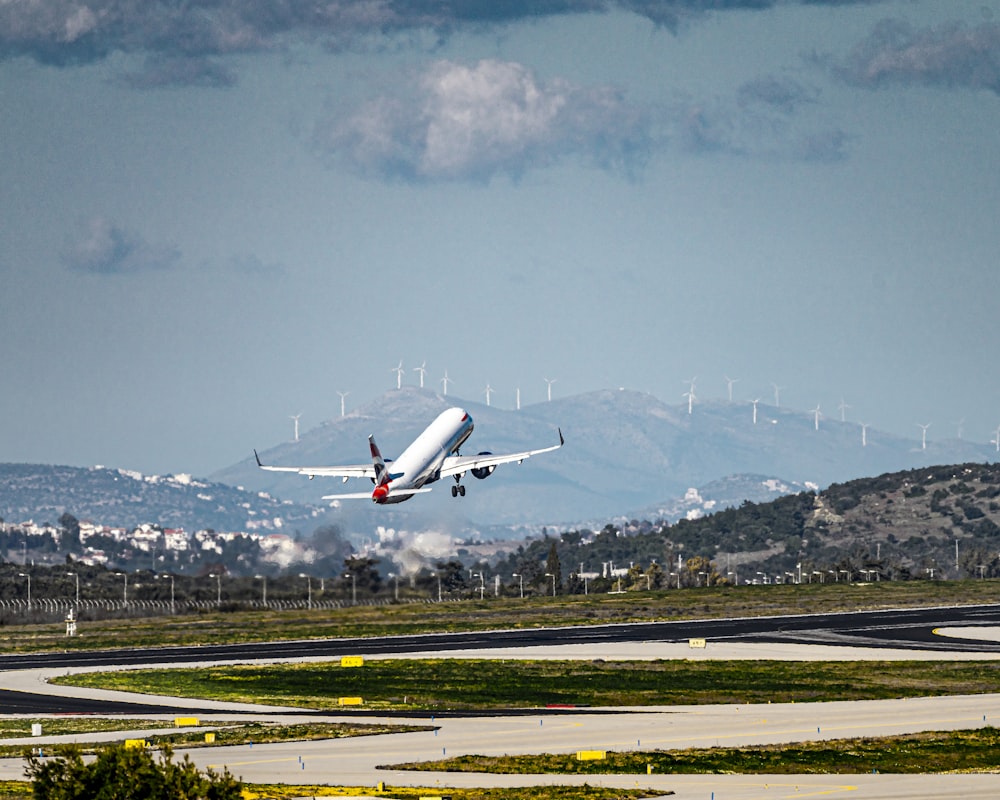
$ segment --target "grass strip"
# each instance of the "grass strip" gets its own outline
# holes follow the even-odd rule
[[[298,800],[305,797],[364,797],[393,798],[400,800],[417,800],[422,797],[447,797],[453,800],[640,800],[644,798],[671,795],[672,791],[637,789],[626,789],[591,786],[541,786],[489,789],[430,787],[388,787],[381,791],[373,787],[341,787],[314,785],[244,784],[243,795],[246,800]],[[19,781],[0,781],[0,800],[32,800],[32,783]]]
[[[255,721],[246,723],[224,723],[217,727],[210,721],[202,721],[198,729],[146,736],[146,740],[152,746],[169,745],[174,748],[227,746],[295,741],[325,740],[361,736],[431,730],[433,726],[348,723],[309,723],[285,725]],[[110,724],[100,730],[120,730],[125,732],[158,727],[173,727],[173,723],[160,721],[157,725],[144,725],[146,721],[124,720],[106,720]],[[0,745],[0,757],[20,757],[32,746],[23,745]],[[105,740],[82,747],[82,753],[92,754],[113,740]],[[45,745],[45,752],[57,753],[60,745]],[[214,742],[206,742],[205,734],[210,732],[214,734]],[[83,732],[66,729],[63,734]],[[135,736],[123,735],[118,741]],[[55,731],[45,731],[51,735]],[[100,728],[87,728],[94,731]]]
[[[202,610],[195,614],[105,621],[82,620],[72,644],[75,650],[148,647],[370,636],[596,624],[851,611],[1000,602],[1000,581],[967,580],[963,581],[919,581],[854,584],[847,583],[695,588],[649,592],[633,591],[625,594],[519,598],[492,598],[441,603],[421,603],[314,610],[264,610],[223,613]],[[7,624],[0,646],[0,653],[64,650],[68,644],[62,622],[36,625]]]
[[[480,789],[474,788],[428,787],[388,787],[381,791],[371,787],[339,787],[308,785],[292,786],[277,784],[246,784],[244,790],[245,800],[297,800],[304,797],[372,797],[397,798],[401,800],[416,800],[422,797],[447,797],[453,800],[638,800],[649,797],[659,797],[675,794],[671,791],[590,786],[586,784],[579,786],[564,786],[550,785],[523,787]]]
[[[875,772],[919,774],[957,772],[1000,772],[1000,730],[991,726],[978,729],[910,734],[890,737],[829,740],[797,744],[728,748],[701,748],[671,751],[607,752],[605,760],[577,760],[576,754],[551,754],[491,757],[471,755],[428,762],[418,762],[380,767],[384,769],[515,774],[646,774],[648,769],[660,774],[858,774]]]
[[[0,739],[31,737],[33,724],[41,724],[43,735],[81,734],[123,730],[153,729],[175,727],[172,720],[139,719],[118,717],[114,718],[104,718],[84,716],[72,716],[68,717],[12,718],[0,719]]]
[[[32,785],[30,782],[22,781],[0,781],[0,800],[32,800],[33,796]]]
[[[866,700],[943,695],[1000,692],[1000,661],[806,662],[776,661],[530,661],[453,659],[405,660],[369,661],[361,668],[342,668],[335,662],[222,666],[191,669],[164,669],[82,674],[60,677],[53,682],[78,686],[217,700],[283,705],[348,713],[351,707],[338,708],[340,697],[362,697],[366,709],[422,711],[449,710],[488,710],[543,707],[547,705],[608,706],[775,703]]]

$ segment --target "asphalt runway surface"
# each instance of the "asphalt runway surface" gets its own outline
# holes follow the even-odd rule
[[[826,795],[872,800],[918,799],[955,795],[971,800],[1000,797],[1000,775],[702,776],[490,776],[478,774],[415,773],[383,769],[383,765],[466,753],[573,752],[584,749],[646,749],[784,742],[977,727],[1000,721],[1000,695],[846,703],[655,707],[642,709],[530,710],[511,715],[418,715],[407,720],[435,726],[433,731],[333,741],[188,750],[198,767],[226,767],[246,781],[359,785],[506,786],[583,783],[673,791],[678,798],[749,800]],[[481,657],[607,658],[1000,659],[1000,604],[909,610],[508,631],[482,633],[268,643],[220,647],[145,649],[141,651],[74,652],[0,657],[0,713],[34,715],[88,713],[168,718],[193,715],[214,720],[248,717],[302,721],[303,715],[342,720],[346,717],[287,709],[57,688],[45,682],[47,676],[72,671],[151,665],[290,660],[319,660],[362,654],[367,658],[432,656]],[[16,777],[23,767],[18,759],[0,760],[0,778]],[[689,639],[707,639],[706,649],[689,649]]]
[[[323,660],[362,653],[370,657],[455,654],[468,651],[604,645],[613,649],[629,646],[680,643],[699,638],[714,643],[734,643],[766,645],[819,645],[940,652],[943,659],[961,653],[994,653],[1000,659],[1000,641],[937,636],[934,630],[944,627],[971,629],[1000,627],[1000,604],[918,609],[606,625],[367,638],[324,639],[126,650],[72,651],[0,656],[0,710],[7,713],[65,713],[140,714],[149,712],[144,701],[90,704],[83,698],[58,700],[54,695],[15,691],[2,681],[6,672],[33,669],[108,669],[139,665],[158,666],[212,662],[238,662],[288,660]]]

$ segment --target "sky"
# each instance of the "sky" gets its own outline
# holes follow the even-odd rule
[[[291,437],[296,414],[303,432],[339,415],[342,391],[348,412],[395,388],[400,360],[403,382],[438,389],[447,371],[449,396],[499,406],[545,402],[548,378],[555,398],[622,386],[680,405],[693,377],[697,401],[725,399],[730,377],[735,401],[779,403],[859,422],[908,437],[956,437],[987,443],[1000,425],[1000,372],[996,365],[1000,292],[1000,1],[917,0],[537,0],[533,2],[350,0],[321,4],[296,0],[165,2],[6,0],[0,11],[0,461],[112,466],[146,472],[208,474]]]

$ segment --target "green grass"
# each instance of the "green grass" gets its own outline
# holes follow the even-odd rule
[[[0,718],[0,739],[19,738],[32,736],[32,724],[41,724],[43,735],[48,736],[53,735],[78,734],[122,730],[149,729],[173,727],[173,720],[130,719],[122,718],[102,718],[83,716],[66,717],[22,718]]]
[[[363,606],[333,610],[268,610],[93,622],[82,620],[73,650],[119,648],[127,641],[129,647],[210,644],[298,639],[396,635],[427,632],[466,631],[547,626],[848,611],[940,605],[1000,602],[1000,580],[886,582],[858,585],[846,583],[702,588],[607,595],[513,598],[381,606]],[[2,653],[66,649],[65,626],[54,623],[43,625],[6,625],[0,647]]]
[[[605,760],[578,760],[575,754],[488,757],[471,755],[437,761],[391,765],[383,768],[435,771],[519,774],[646,774],[648,768],[659,774],[824,774],[898,773],[991,772],[1000,770],[1000,730],[991,726],[973,730],[922,733],[891,737],[834,740],[788,745],[636,752],[608,752]]]
[[[290,741],[324,740],[369,735],[431,730],[431,726],[351,723],[308,723],[288,725],[279,725],[262,722],[230,723],[215,723],[203,720],[197,730],[150,735],[145,738],[153,746],[169,745],[173,748],[182,748],[243,745],[251,743],[261,744]],[[173,727],[172,721],[126,720],[119,719],[99,720],[75,718],[69,720],[45,720],[44,733],[48,735],[81,733],[96,731],[120,731],[125,732],[151,728]],[[0,757],[18,757],[34,747],[23,745],[4,745],[0,742]],[[83,752],[91,754],[107,744],[107,740],[83,748]],[[215,743],[207,743],[204,735],[210,731],[215,734]],[[59,745],[46,745],[44,751],[58,753]],[[134,737],[123,735],[118,741]],[[14,732],[14,736],[28,735]],[[61,726],[49,723],[60,722]]]
[[[387,787],[381,791],[374,787],[344,787],[312,785],[257,784],[244,784],[244,797],[248,800],[298,800],[304,797],[365,797],[396,798],[400,800],[417,800],[422,797],[448,797],[452,800],[636,800],[673,794],[671,791],[638,789],[624,789],[589,786],[545,786],[487,789],[428,787]],[[30,782],[0,781],[0,800],[32,800],[32,790]]]
[[[369,787],[337,787],[305,785],[301,786],[249,784],[245,787],[246,800],[297,800],[304,797],[350,797],[355,796],[397,798],[401,800],[417,800],[422,797],[448,797],[452,800],[638,800],[642,798],[672,795],[672,791],[599,787],[586,785],[578,786],[544,786],[482,789],[438,787],[387,787],[382,791]]]
[[[1000,661],[825,662],[664,660],[635,662],[525,661],[442,659],[369,661],[361,668],[342,668],[337,662],[231,666],[80,674],[56,679],[56,683],[187,697],[281,705],[327,710],[338,708],[339,697],[362,697],[366,708],[419,710],[528,708],[556,704],[614,706],[864,700],[956,694],[1000,692]]]
[[[0,781],[0,800],[32,800],[33,795],[31,783],[23,781]]]

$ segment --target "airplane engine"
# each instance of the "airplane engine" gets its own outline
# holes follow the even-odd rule
[[[488,466],[486,467],[475,468],[470,471],[474,477],[481,480],[486,478],[493,473],[496,467],[494,466]],[[488,451],[478,453],[478,455],[492,455],[492,453]]]

